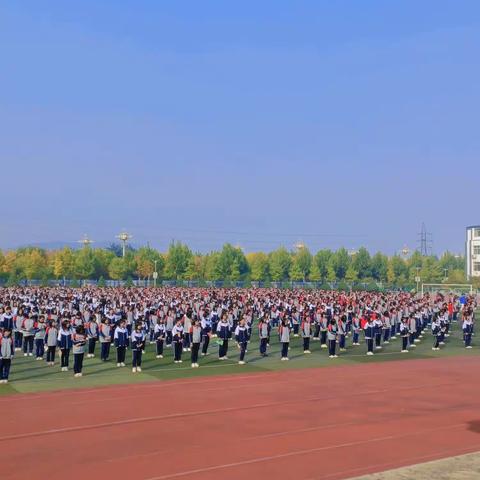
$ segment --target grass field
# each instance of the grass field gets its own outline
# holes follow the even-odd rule
[[[97,345],[97,358],[84,360],[83,378],[74,378],[72,369],[61,373],[58,356],[55,367],[48,367],[44,361],[37,361],[32,357],[25,358],[21,353],[13,360],[9,384],[0,386],[0,395],[74,388],[103,386],[108,385],[203,376],[222,374],[231,374],[317,367],[325,367],[333,365],[349,365],[397,360],[403,360],[464,355],[480,355],[480,349],[475,346],[475,336],[473,341],[474,349],[466,350],[463,345],[461,332],[457,324],[453,324],[452,335],[446,339],[446,344],[441,351],[432,351],[432,336],[428,332],[419,344],[407,354],[400,353],[400,339],[394,340],[389,345],[385,345],[382,351],[370,357],[366,356],[366,348],[364,344],[355,347],[351,346],[351,339],[347,339],[347,352],[341,353],[337,359],[329,359],[326,349],[320,349],[320,342],[311,342],[311,355],[303,355],[302,338],[292,338],[289,363],[280,361],[280,345],[275,334],[272,335],[272,344],[267,358],[260,357],[258,351],[258,343],[255,337],[249,345],[249,350],[246,356],[247,364],[242,366],[238,365],[238,351],[234,341],[229,344],[229,361],[219,361],[215,344],[211,343],[209,348],[210,356],[199,358],[200,368],[194,370],[190,366],[190,352],[183,352],[183,364],[173,364],[172,348],[165,348],[164,359],[155,359],[155,345],[147,345],[147,351],[143,358],[142,373],[133,374],[129,365],[131,359],[130,352],[127,353],[127,367],[116,368],[115,349],[111,349],[110,361],[105,363],[98,360],[99,350]],[[74,365],[71,355],[70,368]]]

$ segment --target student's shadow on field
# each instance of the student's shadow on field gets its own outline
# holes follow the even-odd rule
[[[476,433],[480,433],[480,420],[473,420],[469,422],[467,422],[468,427],[468,431],[469,430]]]

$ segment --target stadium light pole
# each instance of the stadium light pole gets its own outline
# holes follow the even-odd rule
[[[158,275],[157,268],[157,260],[155,260],[154,263],[154,274],[153,272],[154,287],[156,287],[157,279]]]
[[[125,231],[122,231],[119,235],[115,236],[122,242],[122,257],[124,258],[126,254],[126,243],[127,245],[127,241],[134,237]]]
[[[415,279],[416,281],[417,286],[416,290],[418,295],[419,289],[420,278],[419,274],[421,267],[417,266],[416,269],[417,274]]]
[[[443,271],[444,269],[444,279],[445,281],[448,280],[448,268],[444,268]]]

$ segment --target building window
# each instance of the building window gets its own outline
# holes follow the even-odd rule
[[[473,248],[473,254],[476,255],[480,255],[480,245],[474,245]]]
[[[480,262],[474,262],[473,265],[473,271],[476,272],[480,272]]]
[[[474,235],[475,237],[479,237],[480,239],[480,228],[475,228],[474,231]]]

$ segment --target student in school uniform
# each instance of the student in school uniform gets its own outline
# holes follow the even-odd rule
[[[288,318],[284,316],[278,330],[279,338],[282,346],[281,351],[281,361],[289,361],[288,353],[290,340],[290,322]]]
[[[217,337],[223,342],[219,346],[219,360],[226,360],[229,358],[227,357],[229,340],[231,337],[231,329],[226,312],[221,317],[221,319],[217,325]]]
[[[202,356],[208,356],[208,348],[210,340],[210,336],[212,335],[212,323],[210,315],[206,310],[201,317],[201,321],[200,322],[202,330],[202,342],[203,340],[202,349]]]
[[[125,367],[126,350],[129,344],[129,335],[128,330],[126,327],[126,320],[120,320],[118,326],[115,330],[114,335],[114,344],[116,348],[117,354],[117,367]]]
[[[61,327],[59,330],[57,339],[61,354],[61,371],[68,371],[70,351],[73,345],[72,339],[73,331],[69,320],[64,320],[61,325]]]
[[[161,318],[157,318],[157,322],[154,328],[154,337],[156,344],[156,358],[159,359],[163,358],[163,353],[165,337],[166,333],[164,320]]]
[[[186,352],[191,351],[190,340],[190,329],[192,325],[192,322],[191,317],[192,313],[191,312],[187,312],[187,313],[183,318],[183,326],[184,330],[183,343],[183,351]]]
[[[173,328],[171,333],[172,335],[172,340],[174,351],[174,363],[182,363],[183,340],[184,330],[181,318],[179,318]]]
[[[347,319],[345,315],[343,315],[339,318],[338,318],[336,323],[337,325],[337,335],[339,346],[340,351],[342,352],[346,351],[346,323]]]
[[[387,310],[383,316],[383,321],[382,319],[383,327],[382,325],[383,331],[383,343],[387,345],[388,344],[390,343],[391,323],[391,319],[389,314]]]
[[[383,323],[382,321],[378,314],[374,314],[374,321],[373,319],[374,326],[375,348],[377,350],[383,349],[382,348],[381,342],[382,338]]]
[[[85,333],[85,329],[83,325],[78,325],[72,335],[72,348],[74,360],[74,377],[81,377],[82,375],[83,363],[85,346],[87,342],[87,338]]]
[[[191,338],[191,364],[192,368],[199,368],[198,360],[198,356],[200,348],[200,344],[202,339],[202,327],[198,318],[194,318],[191,325],[189,334]]]
[[[260,318],[258,325],[259,338],[260,340],[259,346],[260,356],[264,357],[268,356],[267,351],[268,340],[270,333],[270,328],[268,317],[264,316]]]
[[[8,383],[11,365],[15,350],[14,341],[11,336],[12,330],[8,328],[5,328],[0,339],[0,383],[4,384]]]
[[[99,329],[96,316],[92,315],[89,320],[89,321],[85,323],[86,332],[88,341],[88,349],[87,358],[95,358],[95,352],[96,342],[98,341]]]
[[[359,341],[360,337],[360,333],[362,329],[359,317],[355,315],[352,320],[352,333],[353,331],[352,340],[352,345],[354,346],[358,346],[360,345]]]
[[[172,309],[170,309],[167,314],[166,321],[166,337],[165,346],[167,347],[171,347],[172,345],[172,341],[173,337],[172,333],[174,325],[175,325],[175,320],[174,313]]]
[[[364,328],[364,333],[365,339],[367,346],[367,355],[372,356],[370,355],[374,355],[373,349],[374,345],[375,326],[374,323],[373,319],[369,316],[368,316],[364,325],[363,330]]]
[[[327,348],[327,336],[328,328],[329,324],[328,319],[325,314],[322,314],[320,320],[320,343],[321,348]]]
[[[308,314],[302,322],[301,327],[301,333],[303,340],[303,353],[305,354],[309,354],[311,353],[310,348],[310,343],[312,335],[312,325],[311,318]]]
[[[408,353],[408,341],[410,337],[409,325],[409,321],[408,317],[403,317],[401,322],[400,325],[400,334],[402,341],[402,348],[401,353]]]
[[[46,328],[45,333],[45,337],[44,341],[47,349],[46,361],[48,366],[53,366],[55,361],[55,356],[57,344],[58,335],[59,331],[56,325],[56,321],[50,320]]]
[[[410,336],[410,347],[415,348],[416,348],[416,343],[420,342],[420,338],[417,338],[418,334],[417,329],[417,320],[415,316],[416,315],[411,315],[408,321]]]
[[[102,361],[106,362],[109,358],[110,349],[112,338],[112,334],[110,320],[107,316],[102,322],[99,327],[98,334],[99,332],[99,338],[101,349],[101,353],[100,357]]]
[[[440,323],[437,318],[433,318],[432,321],[431,326],[432,334],[434,338],[434,344],[432,348],[432,350],[436,351],[440,350],[439,344],[440,340],[441,332],[441,328]]]
[[[36,327],[34,336],[35,350],[35,356],[37,361],[43,360],[44,352],[46,327],[45,322],[45,318],[42,314],[38,320]]]
[[[15,351],[20,351],[22,350],[23,340],[22,325],[23,325],[24,316],[23,312],[23,308],[19,308],[19,309],[14,319],[14,337]]]
[[[34,337],[37,324],[36,317],[37,316],[29,315],[24,318],[22,325],[23,344],[24,352],[24,356],[33,356],[34,341]]]
[[[235,330],[235,338],[240,349],[240,355],[238,365],[245,365],[245,354],[247,350],[247,347],[249,339],[248,330],[245,319],[241,318]]]
[[[327,333],[327,337],[329,353],[329,358],[337,358],[338,356],[336,353],[337,328],[337,325],[334,319],[331,319],[328,326]]]
[[[465,348],[468,349],[472,349],[471,342],[473,330],[473,321],[470,315],[464,319],[462,326],[463,331]]]
[[[134,373],[141,372],[142,356],[146,339],[146,335],[143,329],[141,324],[137,323],[131,336],[132,362],[132,372]]]

